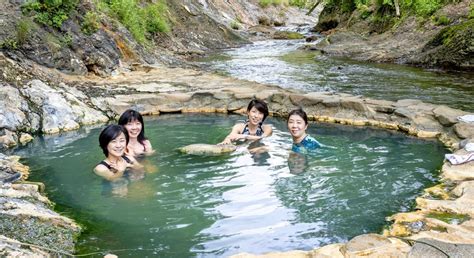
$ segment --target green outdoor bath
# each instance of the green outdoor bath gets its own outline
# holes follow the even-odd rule
[[[225,256],[245,252],[260,254],[272,251],[309,250],[326,244],[346,241],[357,235],[370,232],[379,233],[387,223],[385,217],[398,212],[413,210],[415,198],[426,188],[436,184],[446,150],[439,141],[413,138],[401,133],[365,127],[353,127],[330,124],[310,123],[308,132],[325,146],[312,155],[303,156],[290,153],[291,143],[285,120],[271,117],[266,122],[273,126],[274,134],[257,145],[268,145],[269,152],[252,154],[247,150],[254,146],[243,143],[232,153],[208,156],[183,154],[176,149],[186,145],[200,143],[219,143],[235,123],[246,118],[238,115],[188,114],[184,115],[165,115],[147,118],[145,122],[147,135],[157,152],[141,160],[147,172],[144,179],[131,182],[126,180],[112,184],[104,181],[92,172],[93,167],[104,158],[98,144],[98,136],[102,127],[83,128],[78,131],[37,139],[26,147],[18,148],[16,152],[31,169],[30,180],[45,182],[47,196],[56,203],[59,211],[83,225],[84,231],[76,246],[78,254],[101,252],[133,257],[157,256],[162,257],[206,257]]]

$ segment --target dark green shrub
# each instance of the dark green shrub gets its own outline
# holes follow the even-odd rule
[[[60,28],[63,22],[69,18],[69,14],[77,7],[78,0],[33,0],[22,5],[22,10],[24,14],[28,15],[33,14],[34,19],[38,22],[46,25],[55,27]]]
[[[88,11],[84,17],[84,21],[83,21],[81,29],[83,33],[84,33],[87,35],[91,35],[95,33],[100,28],[99,17],[97,13],[93,12],[90,11],[89,13]]]
[[[16,27],[16,39],[19,44],[19,45],[23,45],[27,40],[30,36],[30,34],[34,28],[35,25],[31,20],[27,19],[23,19],[19,21]]]
[[[6,38],[4,41],[0,42],[0,49],[3,49],[14,50],[18,49],[18,41],[17,43],[16,39],[10,38]]]
[[[433,21],[435,25],[439,26],[440,25],[447,25],[451,23],[451,20],[446,16],[443,15],[439,16],[434,16],[432,17],[432,21]]]
[[[130,32],[137,42],[144,44],[147,43],[149,38],[154,34],[158,32],[166,32],[170,30],[167,20],[168,20],[166,16],[167,10],[166,2],[162,0],[145,4],[141,3],[137,0],[99,0],[101,1],[98,5],[112,16],[116,17]]]

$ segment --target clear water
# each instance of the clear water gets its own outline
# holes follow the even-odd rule
[[[430,70],[404,65],[370,63],[338,58],[331,58],[320,55],[316,52],[298,50],[305,42],[301,40],[272,40],[258,42],[238,48],[216,53],[196,61],[200,65],[208,69],[229,75],[237,78],[276,85],[286,88],[293,88],[308,92],[313,91],[324,91],[360,95],[376,99],[382,99],[395,101],[401,99],[419,99],[427,103],[442,104],[467,111],[474,112],[474,74],[466,72],[445,72],[437,70]]]
[[[288,155],[291,144],[285,121],[270,117],[268,122],[274,126],[274,135],[262,142],[271,149],[267,154],[250,155],[245,144],[229,155],[213,156],[195,156],[178,153],[175,148],[194,143],[218,143],[242,117],[237,115],[166,115],[146,120],[147,135],[158,152],[142,161],[148,169],[145,179],[124,185],[128,192],[125,196],[111,194],[110,186],[92,173],[92,168],[104,157],[98,146],[98,135],[101,128],[84,128],[79,131],[40,139],[16,151],[32,169],[30,179],[45,182],[47,194],[65,215],[72,217],[85,226],[85,231],[78,244],[79,253],[111,250],[121,256],[143,257],[147,256],[176,257],[202,256],[206,257],[225,256],[242,252],[261,253],[272,251],[308,250],[325,244],[347,240],[356,235],[369,232],[380,232],[385,224],[385,217],[398,212],[407,211],[413,208],[415,198],[427,187],[434,184],[446,150],[439,142],[416,139],[399,133],[374,129],[318,124],[310,124],[309,133],[326,146],[313,156],[305,157]]]

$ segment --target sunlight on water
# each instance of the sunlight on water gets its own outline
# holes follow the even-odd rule
[[[218,143],[224,138],[234,124],[244,118],[237,115],[194,115],[166,115],[146,120],[147,135],[158,152],[142,161],[149,172],[143,180],[114,185],[104,182],[92,173],[92,168],[103,158],[97,139],[101,128],[88,128],[58,136],[48,136],[16,151],[31,168],[31,179],[45,182],[47,194],[63,213],[85,226],[85,231],[79,240],[78,249],[80,253],[110,250],[127,249],[116,253],[121,256],[141,257],[146,256],[175,257],[206,256],[226,256],[242,252],[263,253],[272,251],[309,250],[322,245],[347,240],[356,235],[369,232],[380,232],[385,223],[385,217],[395,213],[412,209],[415,197],[425,188],[437,182],[436,176],[446,150],[439,142],[416,139],[397,133],[367,128],[355,128],[335,125],[311,124],[309,133],[326,146],[310,157],[290,154],[291,141],[284,120],[270,118],[268,122],[274,126],[274,135],[262,142],[270,147],[269,153],[250,154],[244,144],[231,154],[218,156],[197,156],[180,154],[175,148],[194,143]],[[113,194],[114,187],[122,191],[122,195]]]

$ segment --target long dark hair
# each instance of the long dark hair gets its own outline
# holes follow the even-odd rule
[[[297,115],[301,117],[304,121],[307,126],[308,122],[308,118],[306,112],[300,107],[297,109],[295,109],[289,112],[287,120],[288,123],[290,116],[295,115]]]
[[[101,132],[99,136],[99,145],[101,148],[105,156],[107,157],[109,153],[108,154],[107,146],[111,141],[115,139],[122,133],[125,135],[126,141],[126,145],[128,145],[129,139],[128,133],[126,129],[123,126],[117,125],[112,124],[105,127]]]
[[[262,124],[263,122],[269,114],[268,108],[267,104],[263,101],[258,99],[252,99],[248,105],[247,109],[247,113],[248,112],[254,107],[264,115],[262,120]]]
[[[144,141],[148,138],[145,137],[145,128],[143,118],[141,114],[139,112],[132,109],[128,109],[121,115],[118,121],[118,125],[124,126],[128,123],[132,121],[137,120],[142,124],[142,127],[137,139],[140,144],[144,145]]]

